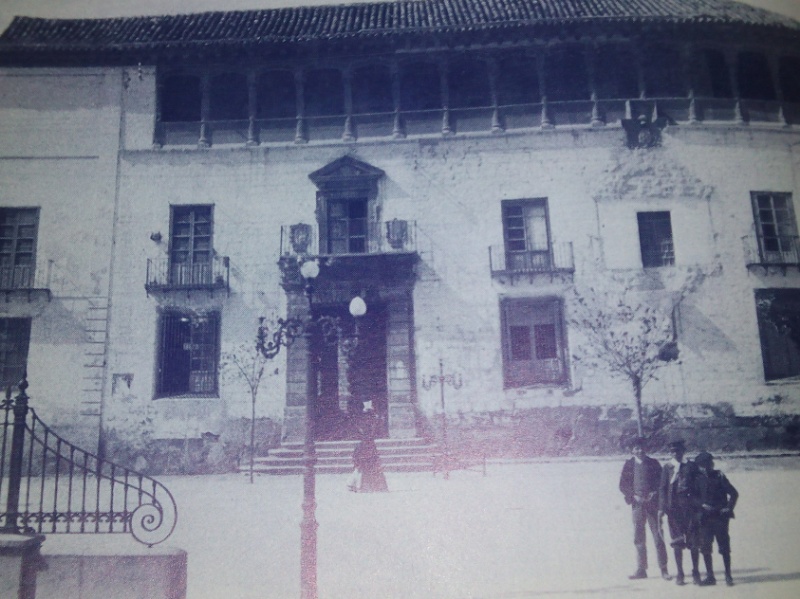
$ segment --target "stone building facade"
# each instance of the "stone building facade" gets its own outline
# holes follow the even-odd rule
[[[677,354],[642,391],[650,431],[678,430],[699,443],[732,449],[797,444],[800,391],[800,257],[796,213],[800,164],[800,23],[727,0],[649,2],[424,0],[342,6],[98,20],[16,19],[0,37],[2,275],[0,313],[3,385],[13,383],[26,368],[35,408],[59,430],[110,455],[147,456],[147,447],[219,439],[232,446],[251,409],[247,384],[233,373],[230,355],[251,353],[260,316],[269,327],[281,316],[305,318],[310,310],[300,264],[315,259],[321,267],[312,294],[312,315],[339,317],[339,341],[299,338],[267,366],[256,408],[266,446],[302,438],[307,398],[311,396],[319,439],[347,438],[352,414],[371,400],[387,438],[436,437],[443,407],[438,386],[428,384],[440,368],[460,374],[461,388],[447,389],[444,409],[455,442],[492,454],[612,451],[632,425],[630,382],[576,359],[589,338],[574,319],[576,290],[625,278],[648,301],[658,302],[681,279],[700,272],[708,276],[675,310],[673,333]],[[354,320],[346,306],[356,295],[366,302],[367,314]]]

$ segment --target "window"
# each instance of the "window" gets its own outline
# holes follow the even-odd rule
[[[363,253],[367,251],[367,235],[368,203],[366,197],[365,198],[351,199],[329,200],[328,205],[328,251],[333,254],[354,253]]]
[[[394,107],[391,74],[388,67],[380,65],[369,65],[355,70],[352,79],[352,88],[353,110],[354,114],[383,113],[393,112]]]
[[[249,116],[249,106],[247,78],[244,74],[230,73],[224,73],[211,78],[209,94],[210,112],[209,118],[213,121],[224,121],[247,120]]]
[[[442,108],[441,89],[439,69],[436,64],[423,62],[419,63],[404,65],[401,77],[401,108],[405,111],[413,111],[434,110]]]
[[[641,212],[637,213],[642,263],[645,268],[675,265],[674,250],[670,214],[667,210],[656,212]]]
[[[485,107],[491,104],[489,77],[488,70],[485,62],[467,58],[460,58],[451,62],[449,66],[448,77],[450,108],[470,108]]]
[[[566,382],[565,347],[561,301],[556,299],[539,300],[529,299],[508,299],[501,304],[503,324],[503,350],[505,387],[516,387],[534,384],[558,384]]]
[[[506,269],[516,271],[532,271],[548,272],[551,266],[549,236],[547,216],[547,199],[542,199],[504,201],[502,205],[502,211],[506,257]]]
[[[800,103],[800,58],[788,56],[784,56],[779,59],[779,81],[785,102]]]
[[[549,100],[554,101],[588,100],[590,96],[588,85],[588,74],[584,51],[578,47],[568,47],[556,50],[547,55],[545,64],[546,76],[546,91]]]
[[[535,58],[521,53],[508,53],[500,56],[497,62],[497,75],[496,86],[499,105],[513,105],[535,103],[540,102],[538,72]]]
[[[0,318],[0,384],[5,391],[9,386],[15,387],[21,380],[27,364],[31,325],[31,320],[24,318]]]
[[[686,97],[687,91],[683,68],[683,62],[677,49],[669,46],[656,46],[647,49],[644,54],[642,66],[644,74],[646,95],[651,98],[674,97]]]
[[[762,289],[755,292],[757,314],[765,377],[766,381],[800,376],[800,289]]]
[[[750,52],[743,52],[739,55],[737,68],[739,88],[741,98],[755,100],[772,101],[776,100],[776,92],[766,57],[760,53]]]
[[[165,396],[191,394],[213,395],[217,393],[217,375],[219,351],[219,314],[215,312],[203,314],[170,311],[162,314],[161,321],[161,339],[158,368],[158,395]]]
[[[595,83],[598,97],[602,99],[620,99],[635,98],[639,96],[638,80],[633,53],[627,47],[609,45],[598,48],[595,58]]]
[[[725,56],[721,51],[713,49],[705,49],[700,52],[695,66],[697,70],[695,77],[696,92],[701,96],[706,96],[714,98],[732,98],[733,94],[731,86],[730,71]]]
[[[165,78],[161,87],[160,104],[161,122],[199,122],[201,118],[201,95],[200,78],[196,76],[184,75],[175,75]]]
[[[38,208],[0,208],[0,289],[23,289],[32,287],[35,273],[35,256],[38,222]]]
[[[752,194],[752,200],[760,254],[763,263],[798,263],[796,220],[793,211],[791,194],[785,193],[765,193],[759,192]]]
[[[175,285],[208,285],[212,283],[212,206],[173,206],[170,245],[170,284]]]
[[[341,71],[332,69],[309,71],[305,84],[305,103],[306,115],[310,117],[335,116],[344,114],[344,89]]]
[[[294,73],[287,71],[273,71],[262,74],[257,80],[256,86],[257,100],[257,114],[260,119],[285,118],[296,118],[296,94]]]

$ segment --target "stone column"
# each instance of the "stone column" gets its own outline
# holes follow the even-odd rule
[[[411,291],[389,302],[387,309],[387,366],[389,435],[393,438],[410,438],[416,436],[416,425],[413,405],[414,397],[413,362],[413,320]]]
[[[208,123],[210,116],[210,74],[204,73],[201,78],[201,111],[200,134],[198,142],[198,147],[205,148],[210,146],[209,127]]]
[[[286,349],[286,405],[284,411],[284,418],[282,436],[282,442],[302,442],[305,437],[307,399],[309,395],[309,387],[313,382],[307,377],[309,354],[308,340],[305,335],[301,335],[292,342]],[[301,286],[287,290],[287,318],[305,319],[308,315],[308,303]]]
[[[12,599],[36,599],[36,578],[41,559],[40,548],[45,539],[44,535],[29,535],[0,533],[0,597]]]

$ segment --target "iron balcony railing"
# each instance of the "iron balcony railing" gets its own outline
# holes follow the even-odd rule
[[[548,248],[540,250],[508,251],[504,245],[489,246],[490,267],[492,275],[507,274],[528,274],[566,272],[574,272],[574,260],[571,242],[556,244],[551,244]]]
[[[166,257],[159,259],[148,259],[145,288],[148,292],[159,291],[192,290],[210,290],[221,289],[229,292],[230,280],[230,261],[228,257],[215,256],[210,262],[194,263],[177,263]]]
[[[23,375],[17,396],[12,399],[10,387],[0,405],[0,532],[15,534],[39,533],[44,534],[129,533],[140,542],[151,546],[166,540],[174,530],[177,520],[177,506],[171,493],[163,484],[145,475],[103,459],[72,444],[60,437],[42,421],[28,404],[27,381]]]
[[[329,234],[325,239],[321,239],[318,226],[305,223],[281,226],[280,252],[282,256],[321,255],[377,254],[396,253],[411,253],[416,251],[416,221],[394,219],[386,222],[370,222],[362,231],[354,227],[343,236],[334,238]]]
[[[743,237],[746,265],[769,266],[800,266],[800,236],[794,235],[781,235],[768,237],[760,235],[752,235]]]

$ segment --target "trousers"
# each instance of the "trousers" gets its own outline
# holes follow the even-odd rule
[[[649,526],[656,548],[658,564],[661,570],[665,570],[667,566],[667,552],[658,516],[658,510],[655,502],[633,502],[632,507],[632,516],[634,531],[634,543],[637,554],[637,570],[644,571],[648,568],[646,538],[646,525]]]

